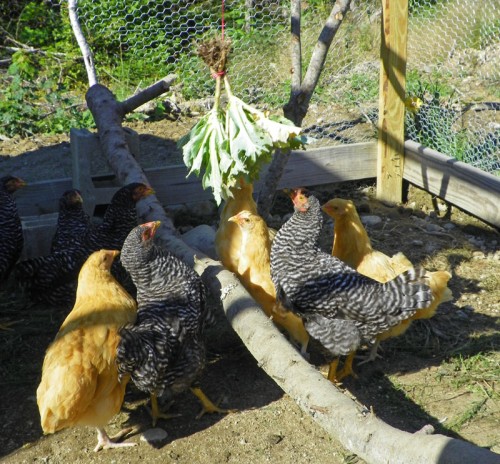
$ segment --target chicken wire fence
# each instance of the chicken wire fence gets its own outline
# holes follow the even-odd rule
[[[171,72],[178,74],[180,85],[177,91],[182,98],[189,100],[202,99],[213,94],[214,82],[209,71],[196,54],[197,43],[220,31],[223,17],[226,35],[232,40],[233,48],[229,64],[229,73],[235,93],[253,105],[277,111],[289,98],[291,68],[290,45],[290,0],[225,0],[223,16],[221,1],[187,0],[78,0],[78,14],[86,37],[95,54],[99,73],[99,54],[114,56],[117,62],[115,80],[124,79],[124,66],[141,70],[144,79],[161,77]],[[497,0],[409,0],[406,136],[411,139],[487,171],[500,175],[499,59],[500,53],[500,6]],[[307,116],[303,123],[306,132],[322,143],[353,143],[375,139],[378,114],[381,1],[377,0],[353,0],[331,47]],[[304,68],[308,63],[321,29],[335,2],[331,0],[311,0],[302,3],[302,21],[301,34]],[[64,5],[50,0],[65,15]]]

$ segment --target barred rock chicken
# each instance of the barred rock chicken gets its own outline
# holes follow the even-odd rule
[[[122,263],[130,274],[137,289],[138,315],[135,324],[127,326],[120,331],[121,339],[117,354],[118,369],[121,375],[130,375],[135,385],[141,390],[150,394],[151,400],[151,412],[154,426],[158,419],[171,417],[159,410],[157,398],[166,393],[176,394],[189,388],[201,401],[205,412],[227,412],[216,407],[203,393],[196,383],[205,365],[205,350],[203,338],[203,328],[213,318],[205,302],[206,290],[199,276],[189,267],[173,255],[156,245],[153,241],[155,233],[161,222],[157,221],[138,226],[132,230],[125,241],[122,251]]]
[[[7,279],[13,267],[19,258],[21,254],[24,244],[22,227],[16,204],[12,196],[12,194],[20,188],[26,185],[24,181],[11,175],[0,178],[0,222],[1,226],[0,247],[0,283]]]
[[[119,251],[101,250],[92,254],[84,264],[79,274],[76,302],[72,310],[66,318],[52,344],[48,347],[43,364],[41,381],[37,391],[37,401],[44,433],[53,433],[65,428],[83,425],[97,427],[98,443],[94,450],[133,445],[132,443],[114,443],[105,432],[104,427],[119,411],[123,402],[128,376],[119,377],[116,361],[116,351],[119,341],[119,329],[125,325],[134,322],[136,315],[136,304],[132,297],[124,290],[112,276],[110,271],[114,258],[118,255]],[[121,436],[129,431],[122,431]]]
[[[85,238],[85,247],[91,252],[95,251],[102,248],[111,249],[120,249],[130,231],[137,226],[137,220],[136,203],[140,200],[154,193],[154,190],[142,183],[130,183],[117,191],[114,195],[104,215],[102,223],[92,228],[87,234]]]
[[[305,329],[301,318],[291,312],[276,307],[276,292],[270,274],[270,254],[271,244],[266,223],[260,216],[249,211],[244,210],[227,220],[238,225],[241,232],[241,245],[240,245],[238,266],[235,273],[248,291],[265,312],[279,327],[283,327],[296,342],[300,343],[302,355],[306,353],[309,336]]]
[[[273,241],[271,252],[271,276],[276,288],[277,297],[284,307],[302,317],[307,331],[320,343],[330,356],[336,358],[331,364],[328,378],[332,381],[339,380],[352,373],[352,360],[355,352],[362,343],[374,343],[377,335],[413,315],[415,311],[428,305],[432,297],[430,289],[424,284],[423,273],[413,269],[384,284],[363,276],[336,258],[322,251],[318,245],[323,220],[319,201],[303,189],[296,189],[291,192],[295,213],[281,228]],[[338,359],[339,355],[349,355],[342,372],[337,376]]]
[[[48,255],[19,262],[14,270],[17,280],[34,301],[41,301],[53,305],[64,306],[73,304],[75,295],[71,288],[71,283],[76,280],[81,267],[91,253],[100,249],[120,249],[127,235],[137,224],[136,202],[152,193],[152,189],[141,183],[131,183],[118,190],[113,197],[101,224],[90,226],[81,241],[72,242],[73,246],[69,245]],[[129,291],[133,291],[128,285],[128,276],[121,265],[115,262],[113,266],[113,273],[118,279]],[[72,231],[58,230],[55,234],[60,236],[70,234]]]
[[[245,210],[257,215],[257,206],[253,197],[253,185],[240,178],[237,185],[231,188],[232,198],[227,199],[221,212],[219,225],[215,237],[215,246],[218,257],[226,269],[232,272],[236,272],[238,265],[240,254],[242,237],[239,227],[228,219]],[[274,229],[268,229],[270,240],[274,237],[275,233]]]
[[[391,257],[373,249],[369,238],[352,201],[336,198],[327,202],[322,208],[324,212],[335,219],[332,255],[340,259],[363,275],[383,283],[393,279],[398,275],[414,267],[402,252],[398,253]],[[435,314],[439,304],[452,299],[451,290],[446,286],[452,275],[446,271],[439,271],[431,272],[427,271],[425,275],[427,282],[432,291],[432,302],[427,306],[418,310],[409,318],[378,336],[369,356],[364,362],[374,360],[377,355],[377,351],[380,341],[401,335],[409,328],[412,320],[430,318]]]
[[[57,227],[51,245],[51,253],[72,249],[82,245],[83,239],[88,230],[91,225],[90,218],[83,208],[83,199],[79,190],[75,189],[65,191],[59,201],[59,210]]]

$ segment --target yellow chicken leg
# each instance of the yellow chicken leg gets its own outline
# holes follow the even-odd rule
[[[109,437],[103,428],[97,428],[98,442],[93,452],[97,452],[101,450],[106,449],[124,447],[129,447],[136,446],[136,443],[118,443],[113,440],[118,440],[129,433],[133,428],[127,428],[121,431],[116,435],[111,438]]]
[[[200,413],[195,417],[198,419],[202,417],[206,413],[219,413],[224,414],[236,412],[236,410],[226,409],[222,409],[215,405],[203,392],[199,387],[192,387],[191,390],[194,395],[199,399],[202,405],[202,409]]]
[[[355,355],[355,352],[351,352],[347,357],[344,363],[344,365],[342,369],[338,375],[337,376],[337,381],[340,381],[346,377],[350,375],[354,377],[355,378],[357,378],[357,375],[353,370],[352,366]]]
[[[355,352],[351,352],[347,357],[344,363],[344,365],[341,371],[337,373],[337,370],[339,362],[339,358],[337,358],[331,362],[329,369],[327,378],[333,383],[338,383],[342,381],[346,377],[350,375],[356,378],[358,377],[354,372],[352,367],[353,359],[354,361]]]
[[[153,427],[156,426],[158,419],[166,419],[166,420],[180,416],[180,414],[170,414],[160,411],[156,394],[152,393],[150,396],[151,405],[151,409],[147,408],[152,418],[152,423]]]

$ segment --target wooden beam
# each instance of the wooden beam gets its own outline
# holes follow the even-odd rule
[[[382,0],[381,39],[380,59],[381,63],[379,97],[379,138],[377,168],[377,199],[398,203],[402,201],[402,186],[404,162],[404,123],[405,111],[404,104],[407,43],[408,0]]]
[[[405,155],[404,178],[413,184],[429,192],[492,225],[500,228],[500,178],[428,148],[412,141],[406,141],[405,146]]]

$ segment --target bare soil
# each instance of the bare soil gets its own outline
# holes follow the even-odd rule
[[[370,364],[354,365],[358,378],[348,378],[340,388],[374,410],[381,419],[398,428],[413,432],[430,423],[440,433],[466,440],[500,453],[500,407],[499,396],[500,362],[499,348],[500,290],[500,238],[497,231],[473,217],[434,199],[424,191],[410,186],[408,202],[395,208],[374,200],[374,183],[369,181],[312,187],[323,202],[335,196],[353,199],[362,215],[377,215],[383,220],[368,229],[375,248],[388,254],[403,251],[413,263],[431,270],[449,270],[453,275],[450,285],[455,300],[441,305],[434,319],[414,323],[406,334],[383,344],[382,358]],[[170,411],[181,415],[157,425],[167,433],[167,437],[153,445],[141,440],[142,433],[151,428],[150,418],[144,407],[148,398],[130,386],[122,411],[107,428],[111,435],[127,424],[137,429],[127,440],[139,444],[133,448],[92,452],[96,442],[96,431],[86,428],[70,429],[46,437],[41,431],[35,397],[45,350],[66,315],[62,309],[31,305],[11,286],[0,289],[0,322],[6,330],[0,330],[0,455],[5,463],[161,462],[166,463],[343,463],[362,462],[329,436],[285,394],[258,366],[220,312],[218,325],[208,333],[210,360],[201,383],[207,394],[224,407],[238,409],[236,413],[195,418],[199,410],[197,399],[188,392],[175,398]],[[68,136],[41,136],[36,138],[1,142],[0,151],[0,174],[13,173],[30,182],[72,175]],[[174,142],[192,126],[194,120],[184,119],[177,121],[140,122],[127,124],[141,134],[141,152],[137,159],[145,167],[182,162]],[[184,230],[200,223],[218,224],[214,206],[204,214],[203,210],[175,216],[176,225]],[[271,226],[278,227],[292,208],[287,199],[278,194]],[[322,242],[325,251],[331,249],[333,223],[326,220]],[[324,371],[323,360],[312,345],[311,361]]]

